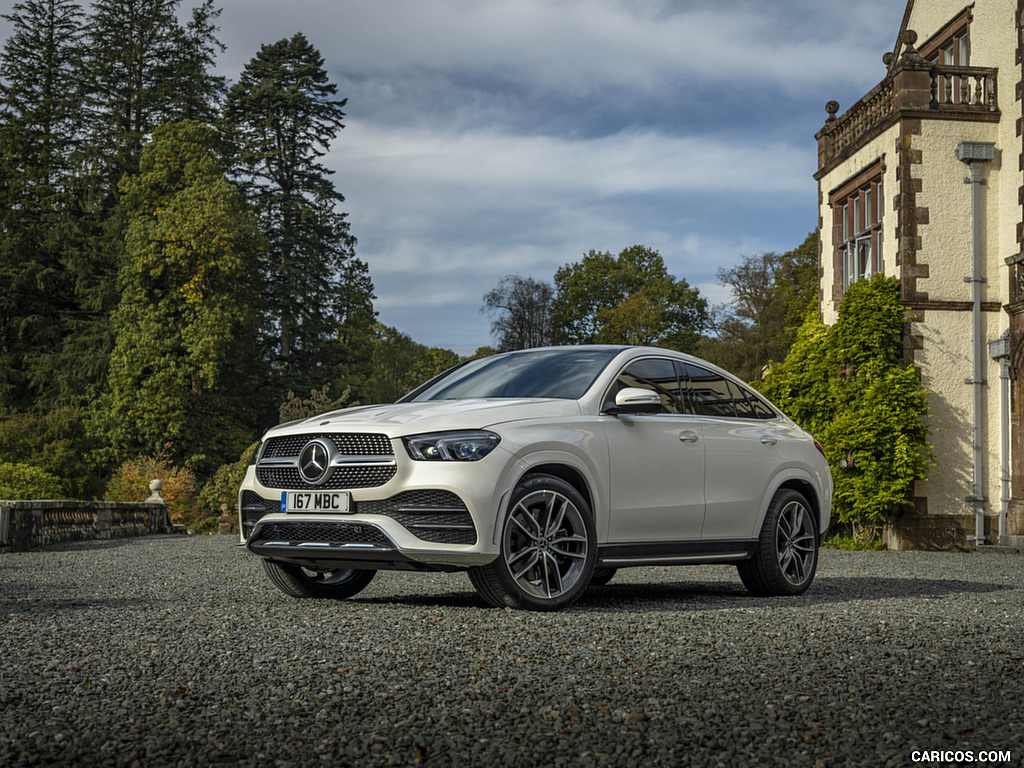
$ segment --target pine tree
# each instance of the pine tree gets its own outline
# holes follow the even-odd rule
[[[144,141],[159,124],[184,118],[213,120],[225,80],[211,73],[215,52],[221,48],[214,23],[219,13],[208,0],[194,10],[191,23],[184,29],[176,17],[181,0],[96,0],[88,31],[87,116],[91,133],[90,139],[103,173],[105,195],[115,198],[121,175],[136,173]]]
[[[63,269],[64,238],[73,226],[74,213],[72,156],[81,139],[79,72],[75,63],[80,60],[84,16],[78,4],[69,0],[29,0],[17,4],[3,17],[14,28],[0,55],[0,256],[0,283],[5,286],[0,298],[0,413],[19,411],[58,400],[62,378],[54,365],[73,310],[73,289]]]
[[[343,126],[345,99],[336,99],[337,87],[329,81],[322,56],[300,32],[292,37],[260,48],[228,95],[224,116],[235,151],[235,172],[258,215],[270,243],[262,263],[261,335],[264,352],[274,366],[278,391],[318,388],[338,377],[338,371],[366,357],[373,322],[372,285],[365,265],[354,256],[355,239],[351,235],[346,215],[336,209],[344,200],[321,159]]]

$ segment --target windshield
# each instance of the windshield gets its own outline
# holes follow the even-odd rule
[[[402,398],[401,402],[413,402],[452,399],[487,398],[549,398],[580,399],[611,359],[622,350],[617,348],[602,349],[573,349],[529,350],[498,355],[471,361]]]

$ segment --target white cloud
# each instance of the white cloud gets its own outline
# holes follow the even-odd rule
[[[589,93],[610,85],[651,90],[683,84],[689,76],[694,87],[709,83],[773,83],[789,90],[862,79],[868,66],[882,76],[880,55],[891,43],[888,30],[878,22],[880,6],[899,23],[898,13],[877,0],[826,3],[801,0],[786,2],[632,2],[620,0],[348,0],[343,4],[328,0],[268,4],[254,13],[252,0],[226,0],[223,19],[226,43],[238,24],[267,43],[302,30],[340,73],[394,76],[398,73],[452,71],[463,77],[487,76],[553,90]],[[245,45],[251,57],[256,47]],[[232,60],[241,52],[232,49]]]
[[[587,139],[534,135],[513,135],[494,129],[447,134],[437,129],[392,127],[352,121],[330,153],[330,163],[348,176],[436,187],[458,186],[477,194],[487,190],[503,189],[533,197],[536,193],[581,190],[598,197],[678,191],[731,191],[775,193],[806,189],[813,162],[806,147],[782,144],[766,145],[755,139],[724,141],[711,136],[672,136],[648,130],[631,130],[616,135]]]

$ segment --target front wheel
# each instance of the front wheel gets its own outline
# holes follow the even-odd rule
[[[739,577],[750,592],[759,596],[781,596],[802,594],[809,587],[815,575],[818,556],[817,522],[813,511],[803,494],[791,489],[780,489],[770,503],[753,557],[738,564]]]
[[[372,580],[377,572],[373,570],[341,569],[329,571],[315,571],[291,564],[264,559],[263,563],[265,570],[273,584],[284,593],[292,597],[303,598],[320,598],[343,599],[351,597],[362,591]]]
[[[487,565],[469,569],[469,577],[480,595],[492,606],[519,608],[541,611],[557,610],[574,602],[589,585],[596,560],[596,534],[590,508],[581,495],[567,482],[551,475],[533,475],[522,480],[513,493],[502,528],[499,557]]]

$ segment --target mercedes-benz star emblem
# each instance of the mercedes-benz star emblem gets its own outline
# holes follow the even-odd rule
[[[299,457],[299,473],[304,480],[311,484],[319,483],[323,478],[328,468],[330,454],[326,445],[319,441],[311,441],[304,446]]]

